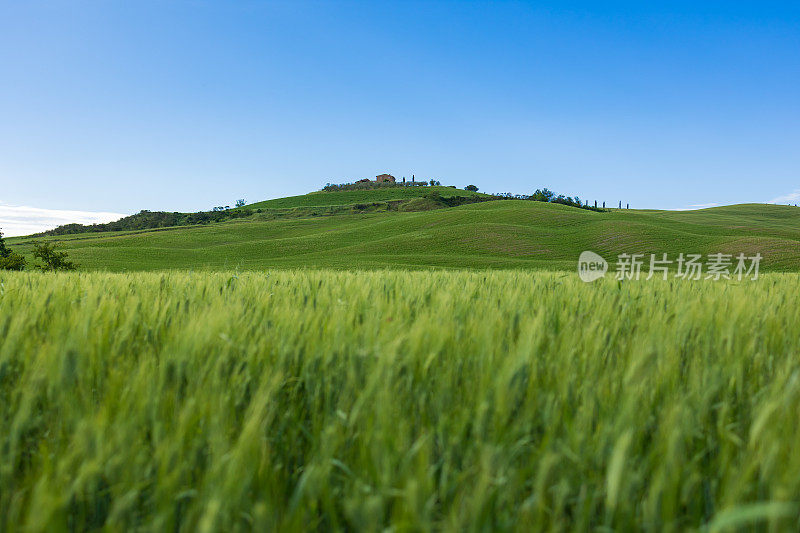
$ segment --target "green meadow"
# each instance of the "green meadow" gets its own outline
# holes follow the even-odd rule
[[[382,193],[419,192],[416,187],[366,191],[321,192],[279,200],[285,209],[302,209],[298,214],[277,218],[270,208],[246,218],[219,223],[127,232],[88,233],[45,238],[60,242],[82,269],[110,271],[144,271],[170,269],[215,270],[261,270],[269,268],[302,268],[365,269],[402,268],[575,270],[578,256],[584,250],[593,250],[612,262],[619,253],[669,254],[670,259],[681,253],[761,254],[763,271],[800,271],[800,207],[750,204],[691,211],[610,210],[597,212],[548,203],[519,200],[499,200],[435,209],[422,204],[416,211],[330,212],[328,202],[351,201],[341,195],[357,194],[361,201],[373,200],[379,206]],[[10,248],[30,256],[33,238],[8,239]],[[453,194],[468,192],[438,187]],[[424,204],[425,198],[407,200]]]
[[[522,271],[271,270],[263,272],[0,273],[0,530],[288,531],[301,530],[483,531],[610,530],[686,531],[795,530],[800,526],[800,416],[800,276],[769,272],[756,281],[699,282],[671,281],[581,283],[575,274]],[[176,232],[155,232],[150,237],[161,240]]]

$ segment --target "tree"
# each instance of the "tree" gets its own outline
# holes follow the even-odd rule
[[[3,238],[2,231],[0,231],[0,270],[13,270],[20,271],[24,269],[26,261],[23,256],[8,249]]]
[[[476,192],[479,190],[477,186],[473,185],[469,184],[471,185],[466,186],[465,189],[467,191]]]
[[[240,199],[236,201],[235,206],[238,208],[243,207],[246,205],[246,201],[244,199]]]
[[[554,200],[555,196],[553,192],[546,188],[542,189],[537,189],[530,198],[535,201],[550,202]]]
[[[34,246],[33,256],[41,260],[44,264],[36,266],[41,270],[46,271],[71,270],[76,270],[76,265],[67,259],[68,256],[66,252],[58,250],[56,245],[47,243],[35,243]]]
[[[21,255],[17,253],[13,252],[9,252],[8,256],[0,256],[0,270],[7,270],[20,271],[24,270],[26,263],[25,258]]]

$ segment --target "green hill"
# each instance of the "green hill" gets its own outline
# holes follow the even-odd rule
[[[612,262],[619,253],[669,254],[670,258],[682,253],[762,253],[764,270],[800,270],[800,209],[794,207],[750,204],[691,211],[614,210],[595,212],[555,204],[518,200],[501,200],[419,212],[395,211],[272,219],[265,213],[216,224],[127,232],[84,234],[47,238],[62,242],[72,258],[86,269],[128,270],[183,269],[254,269],[312,267],[357,268],[404,267],[574,269],[581,250],[593,250]],[[282,201],[295,203],[318,197],[328,201],[353,197],[329,193],[315,193]],[[11,248],[29,254],[32,238],[8,239]]]
[[[327,191],[318,191],[302,195],[273,199],[247,205],[246,208],[251,209],[265,208],[269,209],[282,208],[311,207],[339,206],[363,203],[383,202],[393,200],[406,200],[423,197],[435,192],[444,197],[463,196],[480,196],[487,197],[488,195],[445,186],[428,186],[404,187],[396,186],[359,190]]]
[[[377,186],[373,185],[353,190],[320,191],[303,195],[270,200],[235,208],[217,207],[210,211],[190,212],[169,212],[144,210],[112,222],[88,225],[74,223],[63,225],[29,237],[61,236],[88,233],[123,232],[181,226],[199,225],[223,222],[259,214],[263,218],[293,218],[388,211],[422,211],[498,199],[500,197],[440,186]]]

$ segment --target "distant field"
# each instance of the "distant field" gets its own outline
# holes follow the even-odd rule
[[[800,442],[800,276],[770,273],[757,282],[696,284],[680,281],[582,284],[574,274],[520,272],[272,271],[265,273],[36,274],[0,272],[0,530],[61,531],[77,530],[224,531],[356,530],[360,531],[571,530],[796,530],[800,519]]]
[[[515,200],[502,200],[420,212],[389,212],[265,220],[254,218],[209,225],[123,233],[84,234],[58,238],[81,267],[88,270],[133,271],[171,269],[245,269],[313,267],[332,268],[509,268],[574,270],[579,252],[590,249],[612,261],[620,253],[668,253],[671,258],[681,253],[763,254],[763,270],[800,271],[800,209],[794,207],[751,204],[684,212],[627,210],[589,211],[553,204]],[[31,247],[29,238],[8,239],[12,248],[28,254]],[[339,193],[314,193],[310,197]]]
[[[450,187],[438,186],[410,186],[408,187],[392,187],[363,190],[323,192],[314,192],[302,195],[275,199],[249,204],[247,208],[282,208],[347,205],[363,202],[377,202],[391,200],[401,200],[421,197],[436,191],[443,197],[458,196],[487,196],[481,193],[467,191]]]

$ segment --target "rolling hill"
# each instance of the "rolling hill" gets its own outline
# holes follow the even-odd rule
[[[443,186],[419,186],[415,187],[390,187],[360,190],[324,191],[317,191],[302,195],[273,199],[247,205],[247,209],[264,209],[310,207],[343,206],[364,203],[384,202],[394,200],[407,200],[423,197],[431,193],[437,193],[443,197],[463,196],[486,197],[490,195]]]
[[[614,210],[595,212],[554,204],[520,200],[498,200],[430,210],[411,211],[350,212],[321,216],[312,209],[303,216],[274,219],[269,210],[321,206],[344,205],[348,202],[387,201],[387,190],[316,193],[252,204],[249,208],[263,210],[248,217],[214,224],[137,231],[82,234],[46,238],[60,242],[81,267],[88,270],[133,271],[168,269],[246,269],[323,267],[336,268],[512,268],[574,270],[579,252],[590,249],[613,261],[619,253],[668,253],[670,258],[682,253],[761,253],[763,270],[784,271],[800,270],[800,209],[788,206],[748,204],[691,211]],[[29,255],[32,238],[8,239],[11,248]],[[443,188],[445,193],[463,195],[465,191]]]

